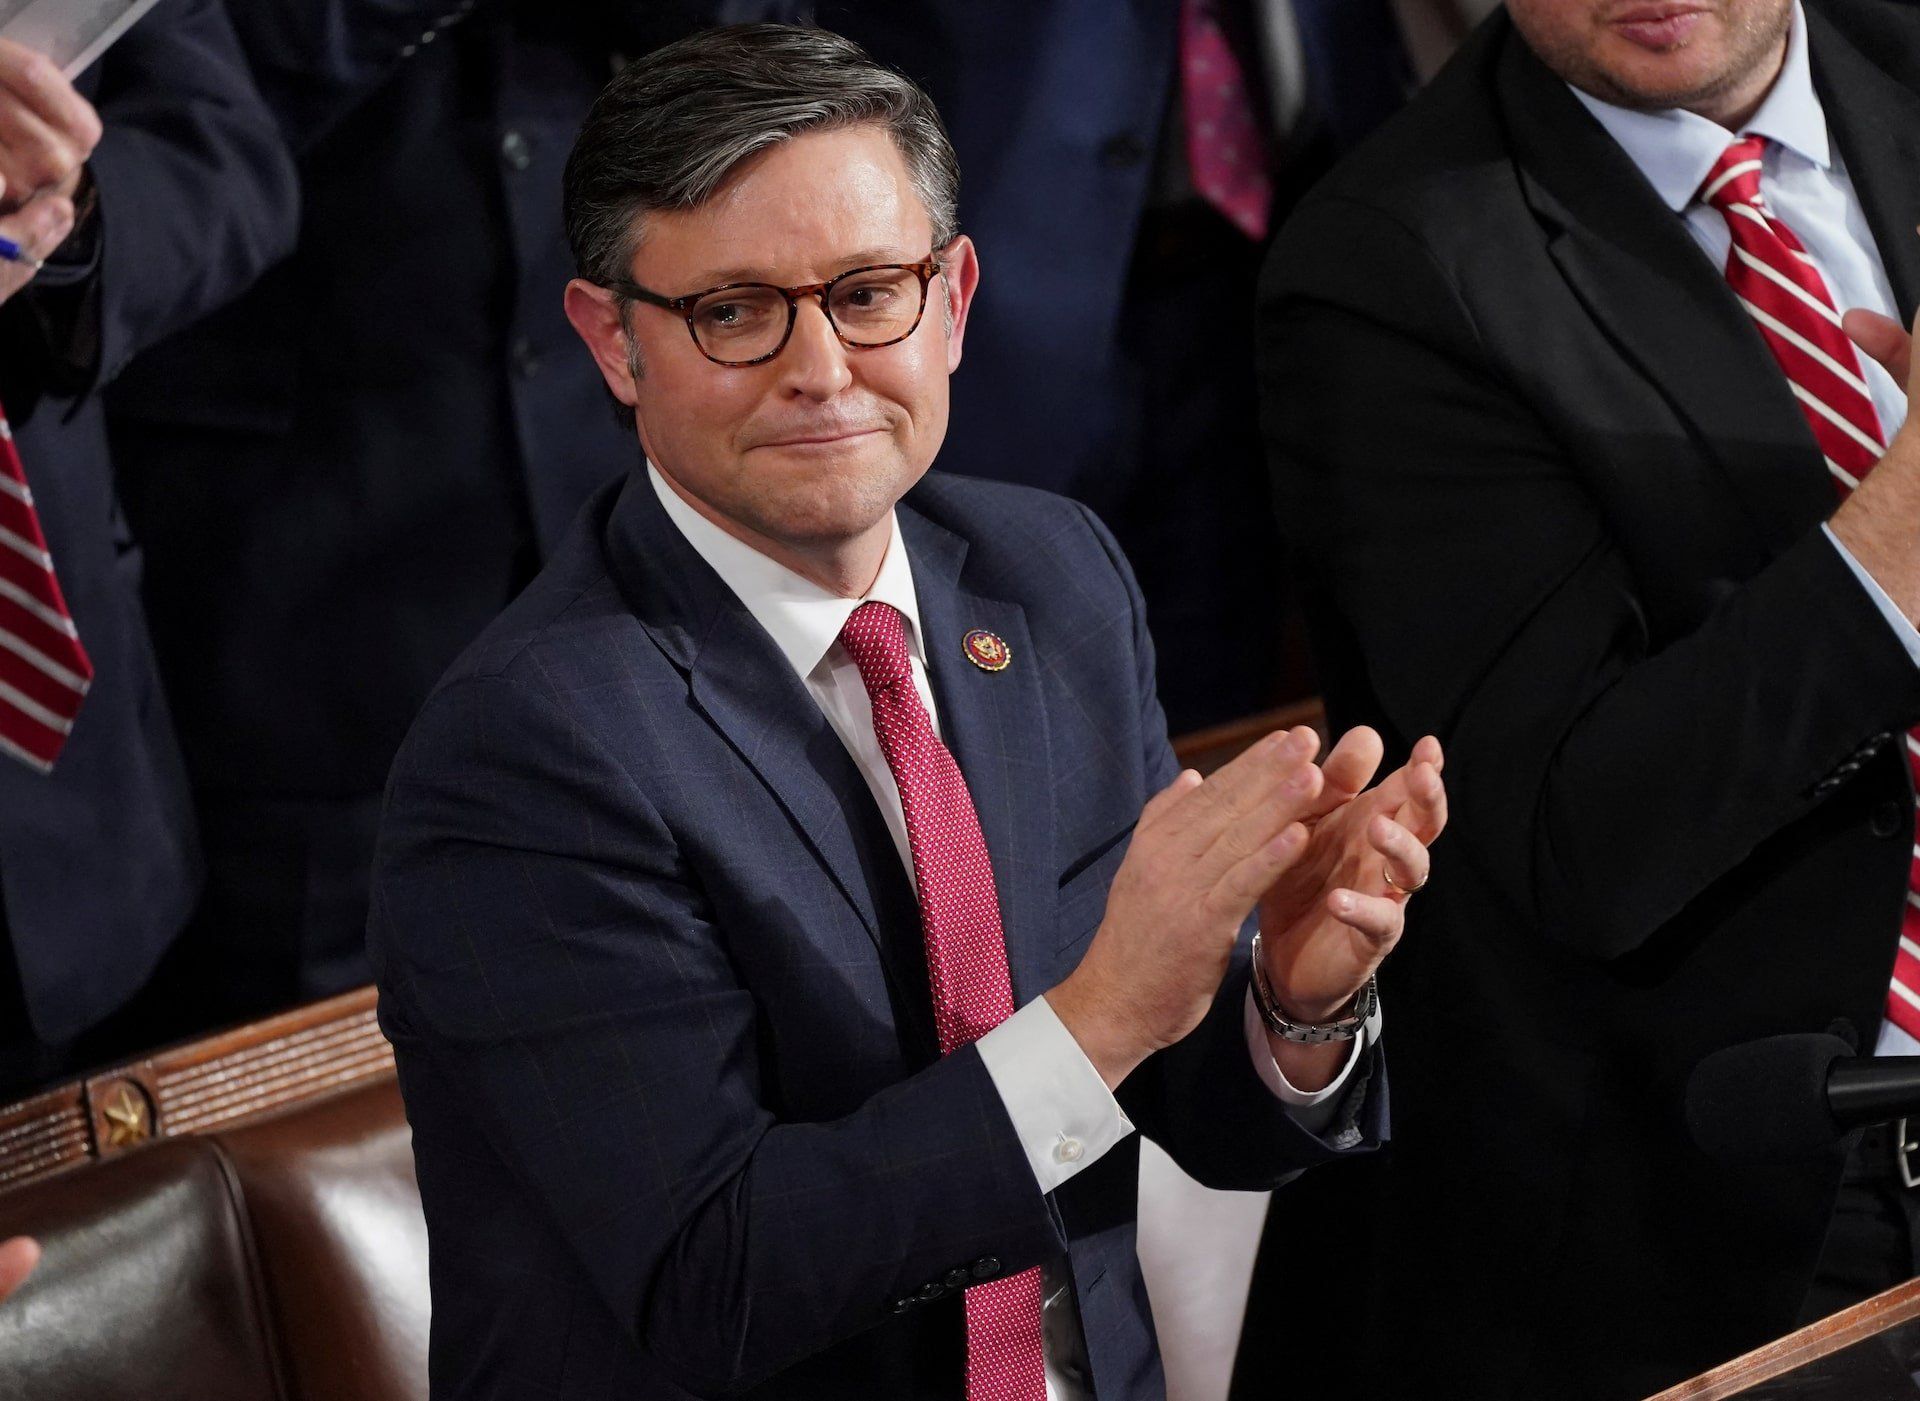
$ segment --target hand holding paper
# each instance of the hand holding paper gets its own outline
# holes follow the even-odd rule
[[[0,213],[20,209],[37,195],[50,194],[70,199],[78,186],[81,170],[101,136],[101,123],[93,108],[50,59],[11,40],[0,38]]]

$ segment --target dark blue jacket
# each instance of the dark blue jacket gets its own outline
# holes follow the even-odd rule
[[[634,442],[616,426],[598,373],[561,313],[562,290],[572,271],[561,224],[560,171],[583,113],[613,72],[617,6],[428,0],[249,0],[234,16],[262,86],[301,157],[304,216],[296,252],[240,302],[140,361],[110,399],[132,517],[153,562],[148,590],[155,631],[195,784],[217,792],[324,798],[377,794],[408,722],[440,673],[527,580],[593,488],[620,475],[635,458]]]
[[[969,1281],[1067,1256],[1101,1396],[1159,1396],[1162,1380],[1135,1248],[1136,1138],[1044,1198],[984,1064],[972,1048],[938,1057],[915,897],[874,800],[841,742],[769,636],[671,524],[642,475],[596,497],[547,568],[441,683],[402,748],[388,792],[369,938],[411,1122],[431,1245],[433,1395],[443,1401],[552,1395],[582,1401],[689,1396],[959,1398],[964,1374],[958,1278]],[[966,776],[994,865],[1016,1003],[1027,1003],[1066,976],[1087,949],[1142,802],[1174,775],[1137,590],[1109,535],[1082,506],[1029,490],[933,474],[900,507],[943,732]],[[1244,1041],[1245,940],[1212,1012],[1192,1037],[1146,1062],[1120,1091],[1128,1115],[1204,1183],[1252,1190],[1336,1153],[1293,1122],[1257,1079]],[[1347,1101],[1342,1143],[1378,1138],[1385,1084],[1377,1074]],[[979,626],[1007,640],[1014,662],[998,674],[962,663],[961,638]]]
[[[89,390],[136,351],[178,330],[238,293],[291,246],[299,212],[293,166],[251,81],[219,0],[169,0],[143,19],[78,82],[100,111],[105,133],[90,163],[101,203],[86,257],[73,264],[54,263],[0,311],[0,386],[62,587],[97,674],[68,743],[50,778],[0,762],[0,898],[35,1029],[48,1042],[68,1039],[114,1010],[144,981],[192,907],[199,879],[198,850],[178,752],[150,646],[140,598],[141,559],[120,518],[102,411]]]

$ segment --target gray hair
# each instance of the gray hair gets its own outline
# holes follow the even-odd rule
[[[755,23],[705,30],[652,52],[624,67],[593,104],[568,160],[564,178],[564,220],[578,275],[604,286],[627,278],[642,216],[652,210],[690,210],[708,201],[745,160],[798,134],[871,123],[884,127],[896,145],[933,226],[935,249],[955,237],[958,166],[950,141],[929,96],[908,78],[872,60],[856,43],[822,29]]]

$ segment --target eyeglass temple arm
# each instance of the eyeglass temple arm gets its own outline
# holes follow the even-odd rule
[[[679,312],[688,298],[669,298],[644,288],[633,282],[622,279],[606,284],[607,289],[619,296]]]

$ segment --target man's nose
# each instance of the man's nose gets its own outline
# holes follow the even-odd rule
[[[809,295],[800,299],[794,328],[788,344],[777,362],[788,387],[817,400],[825,400],[847,388],[852,380],[847,349],[839,339],[818,298]]]

